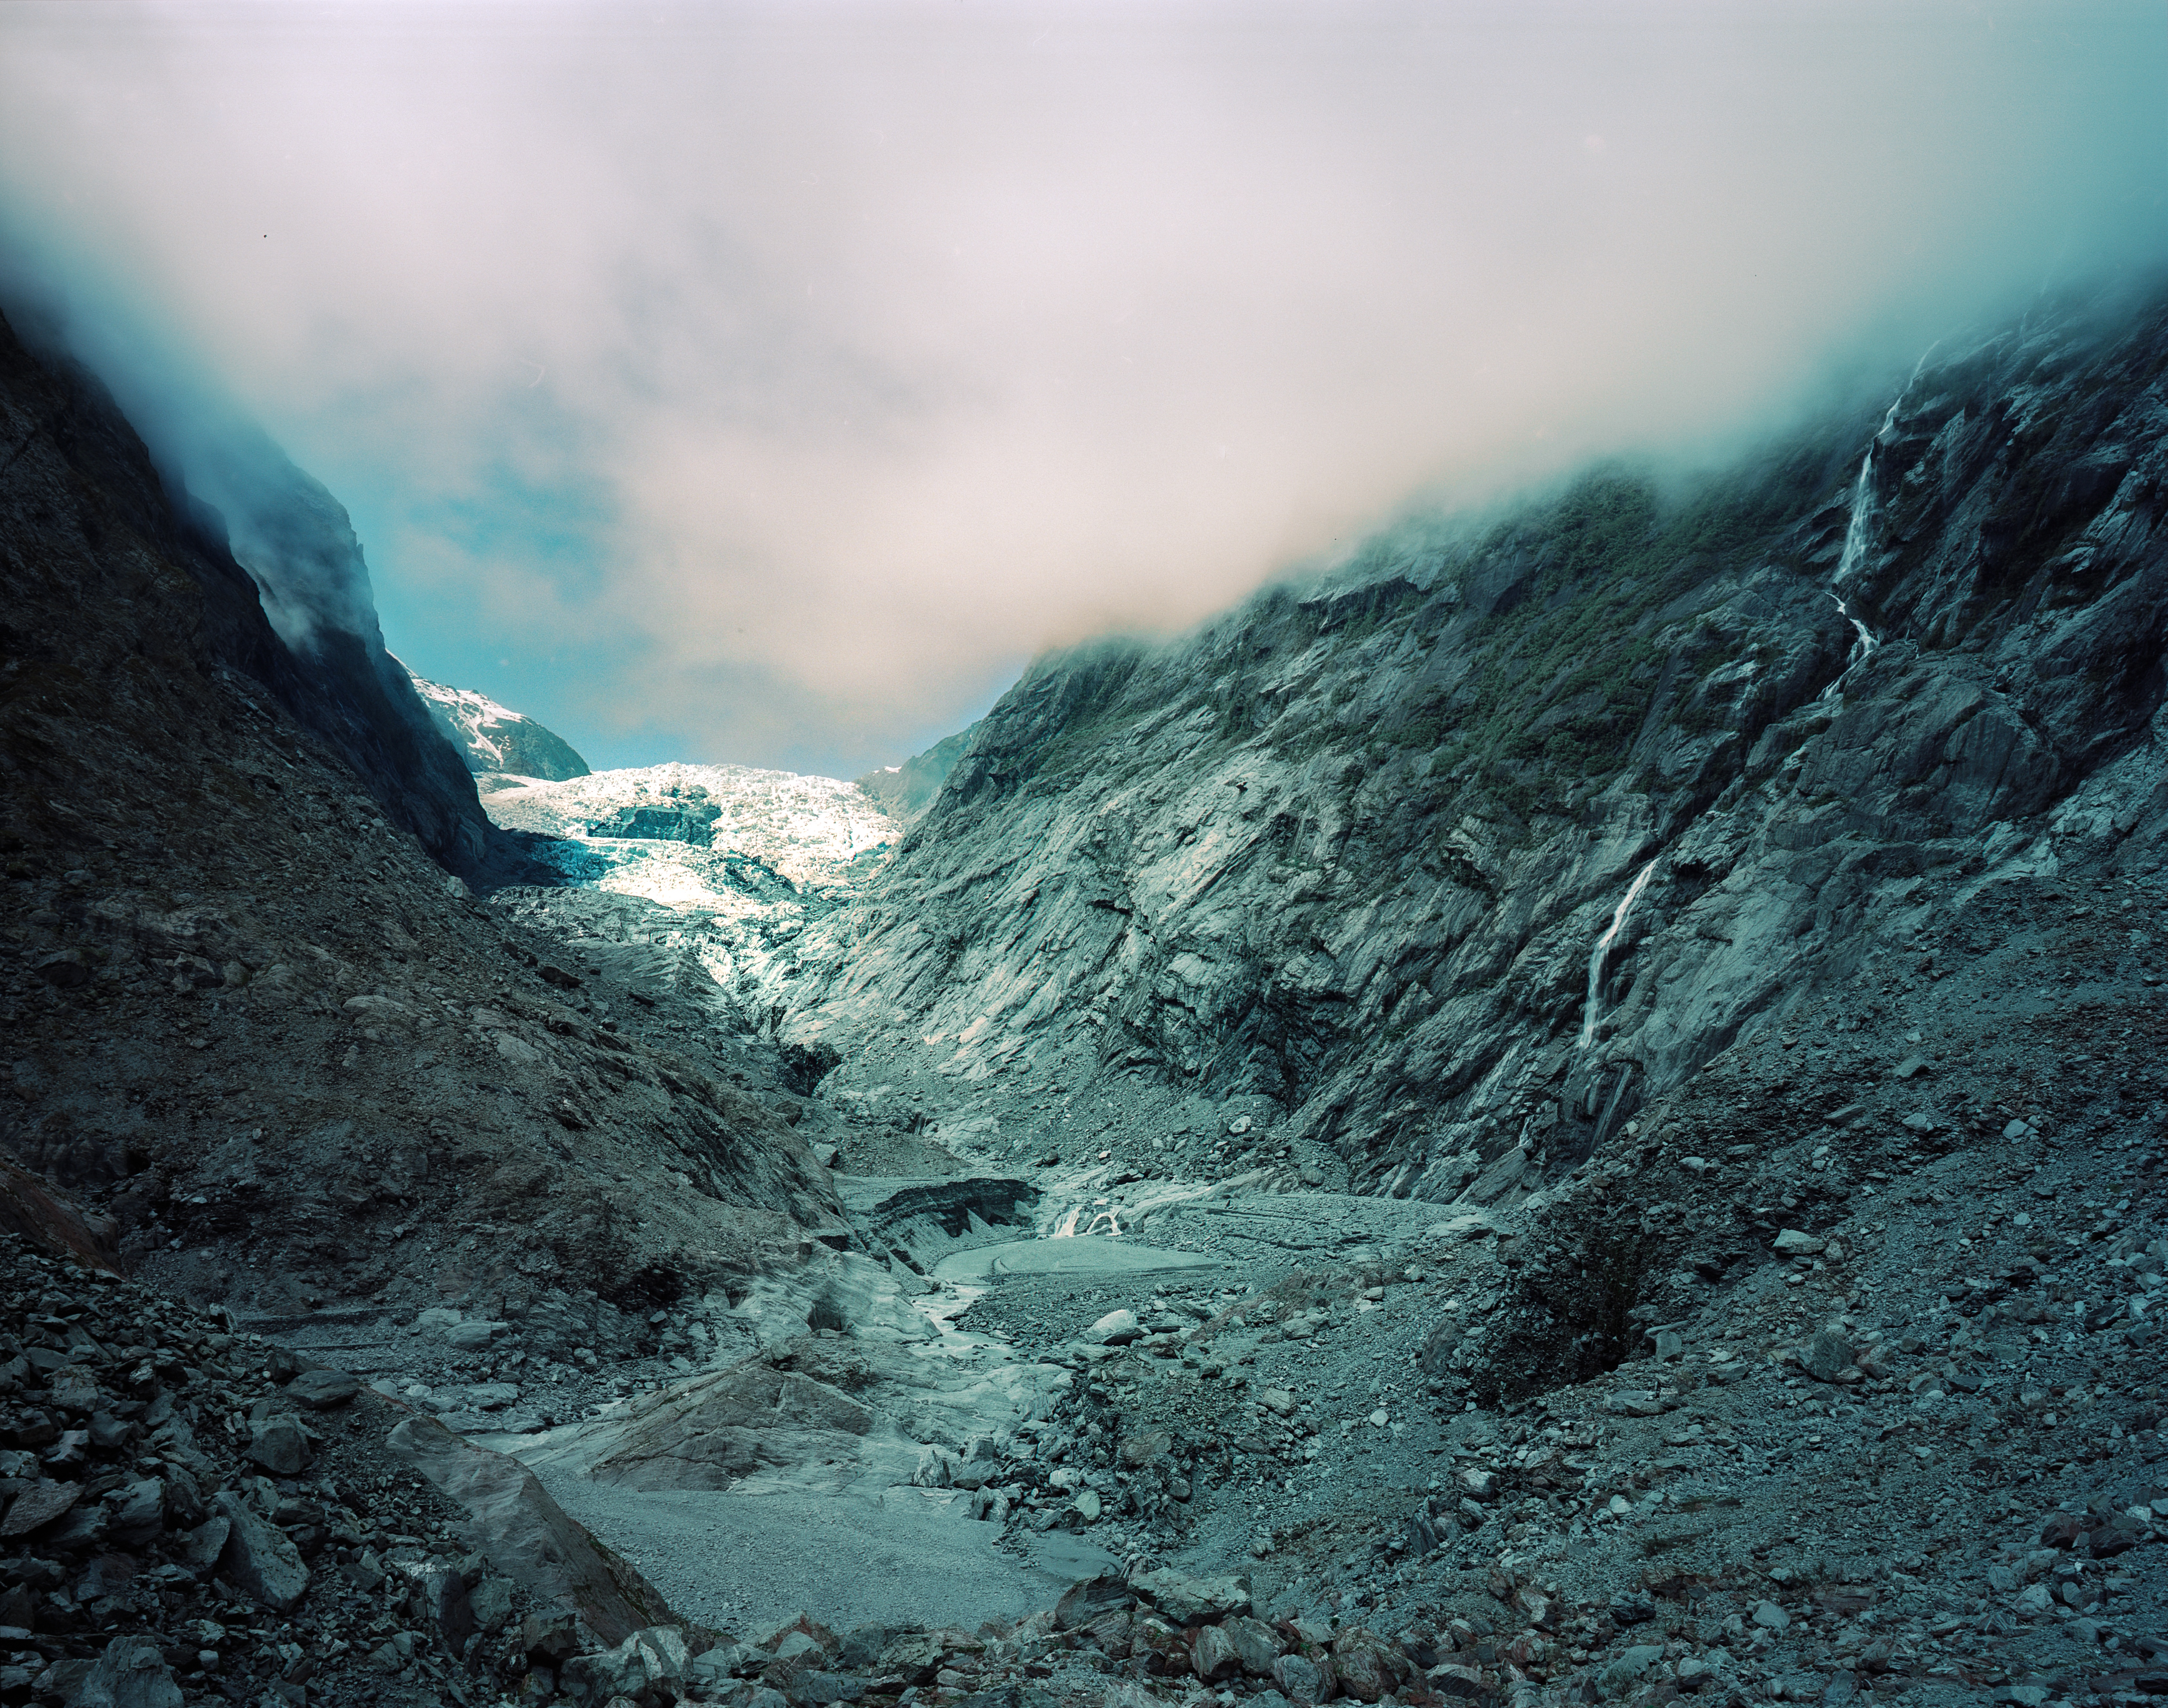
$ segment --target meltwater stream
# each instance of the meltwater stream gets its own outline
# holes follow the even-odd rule
[[[1589,964],[1587,992],[1580,1047],[1585,1048],[1593,1042],[1600,1011],[1602,981],[1607,955],[1636,899],[1655,869],[1656,861],[1653,858],[1642,867],[1613,915],[1609,926],[1591,950]]]
[[[1879,639],[1868,624],[1850,609],[1841,591],[1865,554],[1868,541],[1874,496],[1872,475],[1876,450],[1891,431],[1898,412],[1936,345],[1931,345],[1921,355],[1907,379],[1889,406],[1880,426],[1870,440],[1856,477],[1845,537],[1828,597],[1856,631],[1844,665],[1819,697],[1825,700],[1839,697],[1846,680],[1879,645]]]
[[[1822,692],[1820,698],[1825,700],[1839,697],[1845,682],[1855,669],[1868,659],[1879,645],[1879,639],[1864,622],[1851,612],[1843,599],[1832,591],[1829,596],[1838,610],[1852,624],[1855,631],[1855,639],[1850,649],[1844,666]]]

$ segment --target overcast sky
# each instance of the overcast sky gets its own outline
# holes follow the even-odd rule
[[[604,766],[685,757],[850,774],[908,753],[978,714],[1039,648],[1104,629],[1188,624],[1426,492],[1480,495],[1634,447],[1712,454],[1819,395],[1836,365],[1902,364],[1941,331],[2055,281],[2157,256],[2168,230],[2168,8],[2132,5],[1408,4],[941,0],[929,4],[47,6],[0,6],[0,213],[85,305],[231,394],[349,507],[369,554],[389,644],[417,669],[533,713]]]

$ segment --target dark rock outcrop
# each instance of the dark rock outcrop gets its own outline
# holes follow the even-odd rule
[[[93,1210],[76,1244],[148,1268],[179,1289],[282,1312],[343,1291],[469,1294],[555,1276],[642,1302],[840,1219],[826,1170],[745,1084],[744,1051],[658,1052],[635,1028],[678,1005],[610,977],[565,972],[553,942],[531,947],[436,862],[467,848],[474,782],[413,703],[418,735],[386,698],[364,704],[376,651],[351,634],[327,655],[295,653],[269,626],[252,584],[202,518],[178,510],[143,447],[87,374],[32,357],[0,329],[0,861],[8,902],[0,946],[1,1147]],[[29,1228],[41,1185],[15,1183],[7,1219]]]
[[[0,322],[0,380],[10,396],[7,464],[18,487],[4,499],[19,549],[42,538],[50,508],[21,515],[22,483],[39,475],[39,447],[64,464],[75,482],[99,494],[101,521],[77,542],[94,552],[116,528],[185,573],[201,597],[192,623],[205,666],[230,669],[254,683],[355,773],[393,823],[413,832],[437,861],[456,872],[473,871],[484,859],[491,830],[469,775],[432,721],[408,677],[383,648],[362,553],[344,508],[253,428],[192,441],[197,491],[184,486],[177,454],[156,460],[99,379],[74,360],[52,321],[32,313],[25,319],[27,348],[13,326]],[[10,625],[9,651],[50,644],[22,608]],[[40,567],[65,579],[73,566],[48,557]]]

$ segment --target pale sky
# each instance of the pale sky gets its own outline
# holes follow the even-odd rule
[[[2135,5],[1421,4],[1104,0],[1092,3],[47,5],[0,6],[0,224],[118,351],[226,391],[348,505],[368,552],[388,643],[416,669],[534,713],[603,766],[683,758],[849,774],[901,758],[980,713],[1034,651],[1101,630],[1185,626],[1427,494],[1483,498],[1614,451],[1711,457],[1827,396],[1834,374],[1901,373],[1933,337],[2053,284],[2160,259],[2168,239],[2168,8]]]

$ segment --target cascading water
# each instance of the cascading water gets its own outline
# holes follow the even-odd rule
[[[1656,862],[1654,858],[1642,867],[1613,914],[1609,925],[1591,951],[1589,964],[1588,984],[1580,1047],[1585,1048],[1593,1042],[1600,1008],[1602,979],[1607,955],[1638,896],[1653,873]]]
[[[1839,697],[1844,682],[1850,674],[1875,650],[1879,644],[1878,639],[1864,622],[1850,612],[1844,601],[1832,591],[1829,596],[1838,610],[1852,624],[1855,631],[1855,639],[1847,655],[1846,663],[1838,674],[1824,689],[1820,698],[1825,700]]]
[[[1851,623],[1856,635],[1842,669],[1820,694],[1823,700],[1839,697],[1844,682],[1878,647],[1880,640],[1866,623],[1851,612],[1841,591],[1867,550],[1873,502],[1872,473],[1876,449],[1892,429],[1898,412],[1936,345],[1931,345],[1916,363],[1915,369],[1889,406],[1862,460],[1855,484],[1844,541],[1829,595],[1841,614]]]

